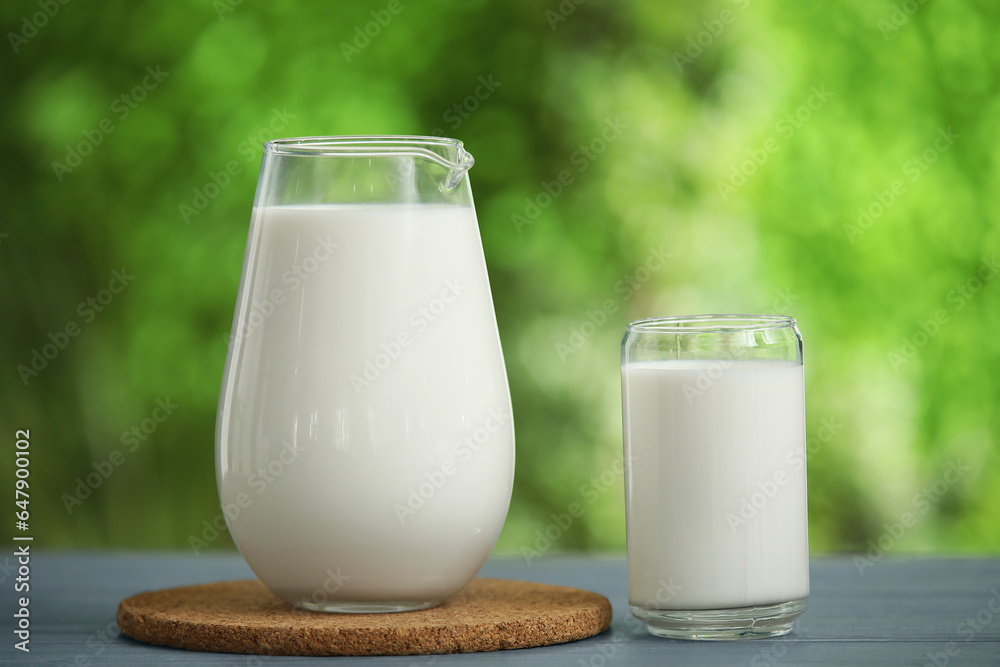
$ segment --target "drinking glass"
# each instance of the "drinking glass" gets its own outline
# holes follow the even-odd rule
[[[474,160],[458,140],[434,137],[369,136],[280,139],[266,143],[253,207],[220,398],[216,438],[217,483],[230,534],[251,568],[272,591],[293,605],[310,610],[354,613],[414,610],[434,606],[466,586],[493,548],[507,514],[513,479],[514,439],[509,391],[468,172]]]
[[[792,317],[757,315],[704,315],[638,320],[628,325],[622,344],[622,385],[630,610],[652,634],[672,638],[701,639],[731,639],[775,636],[787,633],[806,608],[809,591],[803,357],[801,336]]]

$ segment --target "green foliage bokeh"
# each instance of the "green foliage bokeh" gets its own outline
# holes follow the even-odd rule
[[[514,401],[518,459],[512,508],[497,550],[519,552],[574,501],[586,508],[552,549],[620,550],[625,543],[622,477],[612,472],[622,452],[618,346],[625,323],[641,317],[704,312],[775,312],[797,316],[806,342],[811,547],[814,551],[865,550],[907,511],[918,519],[890,551],[996,551],[1000,546],[999,384],[999,304],[992,273],[1000,238],[1000,91],[1000,7],[985,0],[807,3],[785,0],[513,2],[162,2],[103,2],[68,2],[49,17],[38,2],[5,2],[0,11],[9,48],[3,56],[2,164],[0,432],[9,455],[15,428],[32,428],[32,524],[41,544],[56,547],[185,548],[219,512],[213,453],[215,410],[263,140],[273,137],[340,134],[444,134],[462,139],[477,159],[471,175]],[[67,510],[63,497],[117,449],[125,460],[90,497]],[[167,397],[181,407],[133,452],[121,438]],[[17,370],[73,322],[81,330],[35,378]],[[100,311],[86,304],[123,268],[134,280]],[[636,273],[654,251],[670,255],[663,269]],[[69,172],[70,151],[83,142],[92,147]],[[940,483],[950,464],[965,470],[957,483]],[[13,480],[13,456],[0,456],[2,479]],[[557,197],[546,196],[563,171],[570,174]],[[232,547],[225,535],[210,548]]]

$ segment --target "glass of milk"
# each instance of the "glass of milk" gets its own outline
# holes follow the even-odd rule
[[[735,639],[778,636],[790,632],[794,619],[805,612],[809,590],[803,358],[801,337],[791,317],[754,315],[706,315],[639,320],[628,325],[622,344],[622,385],[630,610],[654,635],[688,639]]]
[[[473,159],[458,140],[434,137],[371,136],[282,139],[266,143],[256,192],[219,403],[216,439],[217,481],[225,517],[235,543],[259,579],[285,601],[308,610],[347,613],[405,611],[433,607],[463,588],[476,574],[496,542],[507,513],[513,483],[514,441],[509,391],[482,246],[468,175]]]

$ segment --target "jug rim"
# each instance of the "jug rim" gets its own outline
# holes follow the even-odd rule
[[[441,186],[446,190],[454,189],[462,180],[465,174],[475,163],[475,158],[465,149],[462,140],[447,137],[415,135],[345,135],[341,136],[311,136],[273,139],[264,143],[263,149],[265,154],[285,156],[344,157],[399,156],[419,157],[446,167],[449,173]]]
[[[464,151],[464,143],[460,140],[448,137],[413,135],[343,135],[339,136],[310,136],[283,138],[277,138],[264,142],[264,150],[271,153],[295,155],[333,154],[344,155],[353,152],[395,154],[401,150],[435,147],[446,147]]]

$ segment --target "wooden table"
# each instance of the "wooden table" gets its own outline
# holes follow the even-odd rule
[[[885,558],[860,571],[851,557],[815,558],[811,564],[812,588],[810,607],[791,634],[780,639],[715,643],[666,640],[649,636],[627,610],[627,572],[624,557],[585,556],[537,558],[529,565],[521,558],[492,558],[483,569],[482,575],[566,585],[596,591],[610,598],[615,612],[611,629],[597,637],[565,645],[495,653],[384,658],[296,658],[200,653],[150,646],[119,636],[114,616],[120,599],[145,590],[253,576],[239,555],[144,554],[91,552],[41,553],[31,556],[31,654],[14,650],[12,613],[15,608],[13,557],[0,558],[0,611],[5,619],[0,664],[25,665],[222,665],[319,664],[422,667],[449,665],[563,665],[576,667],[616,665],[748,665],[752,667],[804,664],[837,665],[1000,665],[1000,559],[942,558]]]

